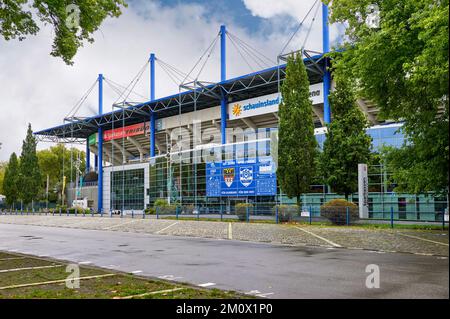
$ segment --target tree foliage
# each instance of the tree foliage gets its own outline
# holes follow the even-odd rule
[[[0,162],[0,194],[4,195],[3,194],[3,184],[5,172],[7,166],[7,162]]]
[[[363,96],[375,102],[380,108],[380,115],[385,118],[404,121],[404,131],[409,143],[402,149],[393,151],[387,158],[401,190],[413,192],[436,191],[448,190],[449,134],[449,99],[448,95],[449,83],[448,27],[449,23],[449,0],[384,0],[376,2],[379,8],[380,23],[378,28],[372,28],[365,22],[368,15],[368,6],[374,3],[370,0],[333,0],[331,4],[331,21],[347,22],[347,37],[342,50],[334,56],[335,75],[356,79]]]
[[[61,191],[62,187],[63,175],[66,176],[66,182],[69,183],[76,180],[76,166],[75,162],[79,156],[81,161],[80,165],[80,170],[84,172],[85,164],[85,152],[75,148],[66,148],[64,144],[58,144],[47,149],[41,150],[37,152],[38,160],[42,175],[42,184],[45,186],[47,175],[49,176],[49,192],[56,188],[57,192]]]
[[[18,201],[19,197],[19,187],[18,183],[19,169],[19,164],[17,156],[15,153],[12,153],[9,160],[8,164],[5,169],[3,184],[3,192],[6,197],[6,202],[9,206]]]
[[[31,128],[31,124],[29,124],[26,137],[22,145],[22,152],[20,157],[19,176],[19,190],[20,198],[26,205],[37,199],[42,186],[41,173],[36,152],[37,143]]]
[[[288,197],[297,199],[297,204],[300,205],[300,198],[301,194],[309,190],[311,182],[315,176],[315,159],[317,152],[317,142],[314,135],[314,128],[312,108],[312,103],[309,96],[309,82],[305,66],[300,54],[294,57],[289,57],[286,69],[286,77],[281,89],[283,99],[279,108],[279,135],[277,176],[282,190]]]
[[[88,1],[84,0],[9,0],[0,2],[0,33],[6,41],[13,39],[24,40],[27,36],[36,34],[40,31],[39,24],[48,24],[52,26],[55,34],[52,47],[51,55],[62,58],[66,64],[73,64],[72,60],[79,48],[83,45],[84,41],[93,42],[93,34],[107,17],[118,17],[121,13],[121,7],[127,6],[124,0],[92,0]]]
[[[371,149],[371,137],[366,134],[367,121],[364,115],[356,104],[356,100],[349,81],[342,79],[336,82],[336,89],[329,96],[331,108],[333,111],[333,121],[328,125],[328,129],[324,143],[320,161],[320,171],[324,178],[324,182],[332,188],[333,192],[345,195],[347,201],[350,194],[357,191],[358,181],[358,163],[368,163],[370,159]]]

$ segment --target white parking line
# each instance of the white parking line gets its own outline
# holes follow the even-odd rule
[[[0,259],[0,261],[15,260],[20,259],[24,259],[28,257],[7,257],[9,258],[4,258]]]
[[[342,246],[327,239],[318,235],[307,230],[296,226],[293,226],[296,228],[309,234],[326,242],[330,244],[335,247],[342,247]]]
[[[411,235],[405,234],[398,232],[399,235],[408,237],[413,238],[424,241],[433,243],[442,245],[447,246],[449,246],[449,244],[440,242],[427,239]]]
[[[207,283],[200,284],[197,286],[202,287],[207,287],[216,285],[215,283],[209,282]]]
[[[102,228],[102,230],[109,230],[113,228],[122,226],[128,224],[132,223],[137,221],[137,218],[136,220],[132,220],[127,222],[118,224],[108,227]]]
[[[32,267],[18,268],[10,269],[0,270],[0,273],[12,272],[16,271],[29,270],[43,269],[52,268],[61,267],[64,265],[51,265],[47,266],[42,266]]]
[[[172,224],[156,232],[155,234],[158,234],[164,231],[177,224],[178,224],[178,220],[177,222],[175,222]]]
[[[43,285],[58,283],[65,282],[68,280],[66,279],[61,279],[63,280],[58,280],[43,282],[25,284],[15,285],[0,287],[0,290],[10,289],[15,288],[19,288],[32,286]],[[103,275],[89,276],[85,277],[71,278],[71,280],[81,280],[98,278],[114,276],[116,274],[105,274]]]
[[[175,289],[171,289],[156,291],[150,292],[137,295],[134,295],[122,297],[113,297],[113,299],[130,299],[138,297],[143,297],[149,295],[159,294],[173,292],[185,289],[186,288],[173,288]]]

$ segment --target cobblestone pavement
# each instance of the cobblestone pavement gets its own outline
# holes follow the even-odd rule
[[[436,231],[389,229],[370,229],[354,227],[324,227],[304,225],[285,225],[250,223],[200,221],[189,221],[149,218],[143,219],[139,216],[133,219],[129,218],[89,216],[13,215],[0,215],[0,223],[70,228],[145,233],[163,235],[197,237],[282,244],[298,246],[308,245],[313,246],[324,246],[332,248],[342,248],[362,249],[389,252],[401,252],[430,255],[435,255],[449,257],[449,240],[448,231]]]

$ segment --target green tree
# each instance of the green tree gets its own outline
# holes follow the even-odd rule
[[[5,172],[7,166],[7,162],[0,162],[0,194],[4,195],[3,194],[3,184]]]
[[[36,152],[37,143],[31,128],[31,123],[28,126],[27,134],[22,146],[22,152],[20,157],[19,176],[19,185],[20,199],[23,200],[24,204],[28,204],[37,199],[42,187],[41,173]]]
[[[63,172],[66,177],[66,182],[69,183],[76,180],[76,161],[79,157],[81,161],[80,165],[80,170],[84,172],[85,164],[85,152],[75,148],[66,148],[64,144],[58,144],[47,149],[37,151],[37,155],[42,177],[43,192],[45,192],[47,176],[49,176],[49,192],[56,188],[57,192],[60,192],[62,188]]]
[[[317,142],[314,135],[314,129],[312,105],[309,95],[309,82],[305,66],[301,55],[288,58],[286,70],[286,78],[281,88],[282,95],[283,99],[279,108],[279,132],[278,161],[277,176],[282,190],[289,198],[296,198],[299,209],[301,205],[301,195],[310,189],[310,185],[315,175],[315,157],[317,153]]]
[[[8,165],[6,166],[4,178],[3,183],[3,191],[6,198],[6,204],[11,205],[18,201],[19,197],[18,181],[19,173],[19,164],[17,156],[15,153],[12,153],[9,160]]]
[[[364,115],[358,107],[356,103],[356,99],[348,80],[340,80],[336,82],[336,90],[329,95],[331,108],[333,111],[333,121],[328,125],[328,129],[323,147],[323,151],[320,157],[320,171],[324,178],[324,183],[330,186],[334,192],[345,195],[346,200],[348,200],[349,195],[357,190],[358,168],[358,163],[369,163],[371,152],[371,137],[366,134],[365,130],[368,124]]]
[[[449,95],[449,50],[448,42],[449,0],[387,0],[377,1],[379,12],[379,26],[375,28],[366,22],[370,16],[369,5],[373,4],[373,0],[333,0],[331,4],[332,21],[347,22],[347,36],[341,51],[334,56],[334,66],[338,75],[354,79],[359,84],[360,94],[376,103],[380,109],[380,116],[384,118],[404,121],[403,131],[407,140],[404,147],[386,158],[390,160],[388,164],[394,169],[393,176],[397,181],[399,189],[410,192],[441,191],[448,191],[449,177]]]
[[[56,57],[60,57],[68,64],[73,64],[72,60],[79,48],[83,45],[84,41],[94,42],[92,35],[100,26],[106,17],[117,17],[121,15],[121,7],[127,6],[124,0],[62,0],[58,1],[52,0],[8,0],[1,3],[0,8],[0,33],[6,41],[13,39],[24,40],[27,36],[37,34],[40,29],[38,24],[51,25],[54,31],[54,36],[51,54]]]

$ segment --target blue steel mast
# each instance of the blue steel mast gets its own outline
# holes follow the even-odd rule
[[[222,25],[220,29],[221,52],[221,82],[226,81],[226,26]],[[226,124],[227,118],[227,97],[224,91],[221,101],[221,140],[222,144],[226,144],[226,132],[227,122]]]
[[[151,52],[149,61],[150,63],[150,100],[153,101],[155,100],[155,54]],[[153,111],[149,111],[151,112],[150,119],[150,157],[154,157],[155,155],[155,121],[156,115]]]
[[[98,212],[101,212],[103,208],[103,128],[99,126],[98,131],[98,189]],[[99,73],[98,80],[98,103],[99,115],[103,115],[103,75]]]
[[[331,84],[331,76],[330,72],[328,68],[329,64],[329,60],[327,57],[325,60],[325,67],[323,79],[324,103],[324,121],[326,124],[331,122],[331,111],[329,103],[329,96]],[[330,50],[329,43],[329,36],[328,13],[328,6],[322,2],[322,23],[323,45],[323,54],[328,54]]]

